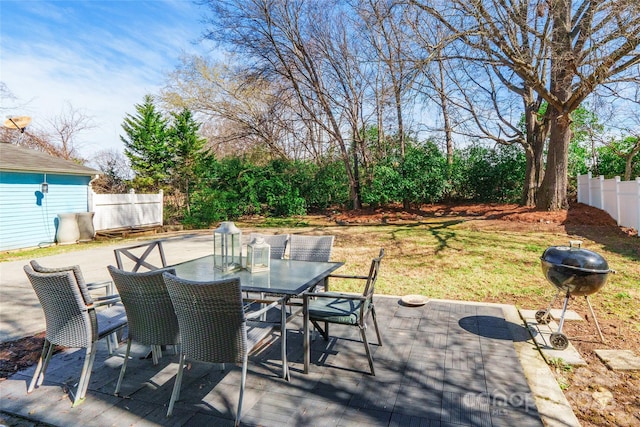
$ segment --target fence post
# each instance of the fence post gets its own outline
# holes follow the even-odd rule
[[[592,172],[589,171],[587,175],[588,177],[588,181],[587,179],[588,184],[587,189],[588,189],[587,194],[587,200],[586,204],[590,206],[592,206],[592,193],[591,188]]]
[[[599,188],[599,195],[600,203],[598,207],[599,209],[604,210],[604,175],[600,175],[598,178]]]
[[[160,222],[163,226],[164,224],[163,210],[164,206],[163,191],[161,188],[159,191],[159,195],[160,213]]]
[[[577,185],[577,199],[578,203],[580,203],[582,198],[581,197],[581,182],[580,178],[581,176],[579,172],[577,174],[577,181],[576,179]]]
[[[616,207],[617,217],[615,218],[618,225],[619,227],[620,225],[621,212],[620,191],[620,184],[621,180],[619,176],[617,176],[613,179],[615,179],[615,187]]]
[[[637,204],[636,202],[637,214],[636,216],[637,220],[636,229],[638,233],[637,235],[639,239],[640,237],[640,177],[636,177],[636,186]]]

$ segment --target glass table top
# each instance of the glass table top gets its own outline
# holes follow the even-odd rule
[[[213,255],[210,255],[171,266],[176,270],[176,275],[187,280],[200,281],[208,281],[239,277],[243,291],[261,292],[288,295],[298,295],[323,280],[334,271],[345,264],[341,262],[318,262],[272,259],[269,271],[251,273],[245,269],[238,270],[231,272],[222,272],[214,267]]]

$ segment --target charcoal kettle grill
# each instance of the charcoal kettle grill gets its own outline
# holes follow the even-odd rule
[[[548,324],[551,319],[551,308],[562,292],[565,296],[558,330],[550,335],[550,343],[554,349],[562,350],[566,349],[569,343],[567,336],[562,333],[563,323],[570,296],[584,296],[602,342],[605,341],[596,316],[588,297],[592,294],[599,291],[606,283],[609,273],[615,272],[609,269],[607,262],[602,256],[594,252],[581,248],[582,241],[570,241],[569,246],[552,246],[546,249],[541,257],[541,267],[546,278],[558,291],[546,310],[536,311],[535,318],[538,324]]]

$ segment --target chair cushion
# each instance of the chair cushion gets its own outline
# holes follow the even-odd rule
[[[266,338],[271,335],[275,328],[280,329],[280,325],[276,324],[256,321],[246,321],[247,329],[247,336],[248,346],[249,350],[250,350]]]
[[[332,299],[322,298],[310,299],[308,305],[309,316],[310,320],[315,320],[326,321],[331,323],[348,324],[353,325],[357,324],[360,313],[361,301],[341,298]]]
[[[126,313],[123,305],[118,303],[96,312],[98,327],[98,337],[99,339],[127,325]]]

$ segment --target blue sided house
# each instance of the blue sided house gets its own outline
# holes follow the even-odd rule
[[[88,212],[90,181],[102,173],[71,161],[51,156],[45,153],[9,143],[0,142],[0,250],[8,250],[46,246],[54,244],[59,221],[58,214]]]

